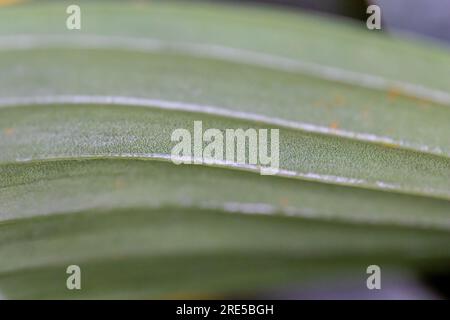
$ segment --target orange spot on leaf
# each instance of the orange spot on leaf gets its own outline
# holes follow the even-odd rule
[[[279,199],[280,204],[284,207],[288,206],[289,202],[289,199],[285,197]]]
[[[368,109],[364,109],[362,112],[362,117],[364,120],[368,120],[369,118],[369,111]]]
[[[434,103],[433,102],[427,99],[415,96],[411,94],[405,92],[399,88],[393,87],[392,87],[387,90],[388,95],[388,100],[390,101],[394,101],[399,97],[405,98],[414,101],[420,106],[426,108],[426,106],[432,103]]]
[[[321,101],[314,101],[313,104],[314,107],[323,107],[324,105],[325,104]]]
[[[4,6],[16,4],[24,1],[22,0],[0,0],[0,6]]]
[[[403,95],[402,91],[399,89],[395,87],[390,87],[387,92],[387,96],[389,101],[395,101],[398,97]]]
[[[333,121],[329,126],[330,128],[335,130],[339,128],[339,123],[337,121]]]
[[[121,178],[116,178],[114,182],[114,187],[117,189],[123,189],[121,188],[125,187],[125,181]]]
[[[346,102],[346,98],[345,100],[344,96],[338,94],[334,97],[334,101],[333,101],[335,106],[343,106]]]
[[[14,128],[6,128],[5,127],[4,132],[6,136],[11,136],[13,135],[15,131]]]

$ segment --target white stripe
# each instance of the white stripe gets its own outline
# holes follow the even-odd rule
[[[111,49],[130,50],[148,52],[169,52],[185,54],[199,57],[203,57],[259,66],[289,72],[306,74],[324,79],[377,90],[395,90],[405,95],[445,105],[450,105],[450,93],[415,84],[389,79],[379,76],[346,70],[339,68],[278,56],[241,49],[227,47],[211,44],[201,44],[177,42],[170,42],[157,39],[103,36],[95,35],[74,36],[52,35],[17,35],[13,36],[0,36],[0,50],[25,50],[37,48],[60,47],[78,47],[90,49]]]
[[[221,205],[206,202],[198,205],[201,209],[222,210],[229,213],[233,213],[255,215],[275,215],[280,213],[285,216],[298,217],[306,219],[316,219],[332,221],[338,221],[358,224],[360,223],[376,225],[394,225],[406,227],[418,227],[427,229],[450,230],[450,220],[426,216],[421,217],[399,216],[373,216],[362,215],[356,212],[354,213],[348,212],[344,215],[317,212],[309,208],[299,208],[291,207],[283,208],[264,203],[249,203],[227,202]]]
[[[374,134],[348,131],[339,129],[333,129],[323,126],[307,123],[287,120],[253,113],[237,111],[215,106],[154,99],[118,96],[99,96],[77,95],[65,95],[63,96],[18,97],[0,98],[0,108],[5,107],[25,105],[68,104],[93,104],[120,105],[144,107],[156,108],[166,110],[172,110],[192,112],[222,116],[235,119],[253,121],[275,126],[315,133],[338,136],[356,140],[391,145],[438,155],[448,155],[438,147],[431,147],[402,140],[396,140],[386,136],[379,136]]]

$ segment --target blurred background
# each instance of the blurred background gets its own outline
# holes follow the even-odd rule
[[[309,10],[318,13],[329,14],[349,18],[358,21],[365,22],[367,18],[366,9],[369,4],[376,4],[382,8],[382,30],[390,32],[407,32],[441,41],[446,43],[450,43],[450,0],[339,0],[232,0],[222,0],[232,2],[243,2],[267,5],[283,6],[298,10]]]

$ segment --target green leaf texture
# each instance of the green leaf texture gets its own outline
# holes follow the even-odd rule
[[[76,32],[65,29],[66,7],[71,3],[63,1],[30,1],[0,8],[0,293],[7,298],[151,298],[210,297],[354,275],[365,289],[366,266],[378,263],[385,270],[435,271],[447,268],[450,257],[450,50],[430,43],[417,43],[366,30],[363,25],[264,8],[191,1],[81,1],[82,29]],[[274,176],[261,176],[257,167],[230,165],[175,165],[170,161],[171,133],[178,128],[192,129],[194,121],[201,120],[204,128],[280,128],[280,172]],[[76,292],[65,289],[66,267],[74,263],[83,269],[83,289]]]

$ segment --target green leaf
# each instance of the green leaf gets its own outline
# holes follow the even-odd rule
[[[450,51],[430,44],[415,43],[364,30],[362,26],[274,10],[189,1],[115,2],[81,1],[82,31],[65,30],[65,1],[31,2],[3,8],[0,14],[0,291],[8,298],[56,298],[178,297],[243,292],[323,278],[333,279],[359,273],[364,287],[366,266],[380,264],[384,270],[434,271],[446,267],[449,260],[450,228]],[[174,165],[170,160],[172,132],[179,127],[192,131],[195,120],[202,120],[204,128],[280,128],[280,172],[274,176],[261,176],[256,165]],[[66,289],[66,266],[77,263],[83,271],[83,289],[77,293]]]

